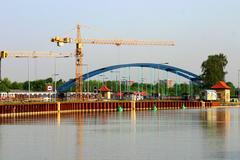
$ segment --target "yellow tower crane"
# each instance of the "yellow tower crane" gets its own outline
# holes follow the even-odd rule
[[[73,54],[69,53],[64,53],[48,52],[32,51],[0,51],[0,82],[1,80],[1,60],[7,58],[29,58],[27,57],[34,58],[40,58],[57,57],[66,58],[71,56]]]
[[[75,73],[76,83],[76,94],[81,96],[82,95],[83,81],[82,77],[83,73],[83,44],[104,44],[120,46],[121,45],[149,45],[168,46],[175,46],[175,42],[173,41],[154,41],[134,40],[130,40],[112,39],[114,40],[106,39],[85,39],[81,38],[80,26],[78,23],[77,28],[77,35],[75,41],[72,41],[72,38],[68,37],[63,38],[57,36],[51,39],[51,42],[53,42],[57,43],[58,46],[62,46],[65,43],[75,43],[76,47],[75,54],[76,59],[75,61],[76,69]]]

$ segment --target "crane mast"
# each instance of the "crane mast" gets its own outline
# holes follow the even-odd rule
[[[80,29],[80,25],[78,23],[77,27],[77,31],[76,44],[76,53],[75,57],[76,57],[75,61],[76,69],[75,73],[76,75],[75,74],[76,82],[76,92],[77,96],[82,96],[83,81],[82,77],[83,73],[83,45],[81,37]]]

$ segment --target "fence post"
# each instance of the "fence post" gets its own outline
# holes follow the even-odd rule
[[[61,106],[60,108],[60,102],[57,102],[57,112],[61,112],[60,111]]]

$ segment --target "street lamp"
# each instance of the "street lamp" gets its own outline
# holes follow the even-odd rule
[[[56,80],[56,76],[60,75],[56,73],[53,74],[54,78],[54,98],[56,103],[57,88],[56,90],[56,88],[57,84],[56,86],[57,81]]]
[[[144,90],[144,83],[143,85],[144,82],[144,78],[141,78],[142,88],[142,93]]]
[[[124,91],[125,92],[126,92],[127,84],[127,79],[125,78],[128,78],[124,76],[120,78],[122,78],[122,82],[123,80],[125,84]]]
[[[86,66],[87,72],[87,80],[88,78],[86,89],[87,87],[87,97],[89,100],[89,93],[90,89],[88,88],[90,88],[89,81],[89,72],[88,74],[89,70],[89,65],[87,64],[82,64],[82,66]],[[84,87],[85,85],[82,86]],[[83,89],[84,89],[84,88],[83,88]]]
[[[28,94],[28,99],[30,102],[30,86],[31,88],[30,83],[30,57],[28,57],[28,90],[29,96]]]
[[[54,88],[55,96],[54,97],[56,102],[56,96],[57,92],[56,87],[56,76],[60,75],[56,73],[57,69],[57,58],[67,58],[70,56],[64,56],[62,57],[55,57],[54,60],[54,75],[53,73],[54,79]]]
[[[159,71],[160,69],[158,65],[158,90],[157,88],[158,92],[158,96],[160,99],[159,93],[160,95],[160,90],[161,84],[159,76]],[[164,62],[166,63],[160,63],[161,65],[168,64],[170,63],[168,62]],[[162,89],[161,90],[162,92]]]
[[[240,91],[240,87],[239,89],[240,85],[240,69],[238,69],[238,100],[240,97],[240,92],[239,94]]]
[[[28,101],[30,101],[30,94],[31,90],[30,87],[31,89],[30,78],[30,56],[22,56],[22,58],[29,58],[27,59],[28,73]],[[1,74],[0,76],[0,81],[1,79]],[[18,58],[18,57],[17,56],[17,58]]]
[[[106,76],[104,76],[103,78],[103,82],[107,87],[107,81],[106,80],[110,79]]]
[[[102,77],[102,83],[104,86],[104,77],[105,75],[104,74],[100,74],[99,77],[101,77],[100,80]]]
[[[116,76],[115,81],[115,90],[117,93],[117,87],[118,89],[117,84],[117,73],[121,72],[119,71],[109,71],[112,73],[116,73],[115,78]],[[113,86],[112,87],[113,89]]]
[[[176,74],[175,87],[175,96],[177,97],[178,96],[179,84],[179,80],[178,71],[176,71],[175,74]]]
[[[113,71],[109,71],[111,72],[111,89],[113,92],[113,76],[112,75]]]

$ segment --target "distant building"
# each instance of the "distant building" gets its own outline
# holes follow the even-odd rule
[[[134,81],[133,80],[129,80],[128,83],[129,87],[130,86],[134,84]]]
[[[212,86],[211,89],[212,89],[216,90],[217,94],[217,98],[218,97],[220,101],[225,102],[230,102],[230,87],[223,81],[219,81],[219,82]]]
[[[10,100],[22,100],[26,99],[31,98],[31,100],[46,101],[50,100],[50,99],[54,94],[54,92],[35,92],[19,91],[13,91],[9,92],[0,92],[0,99],[1,101]]]
[[[174,81],[170,79],[168,79],[167,81],[166,79],[167,85],[168,88],[173,88],[174,84]]]

